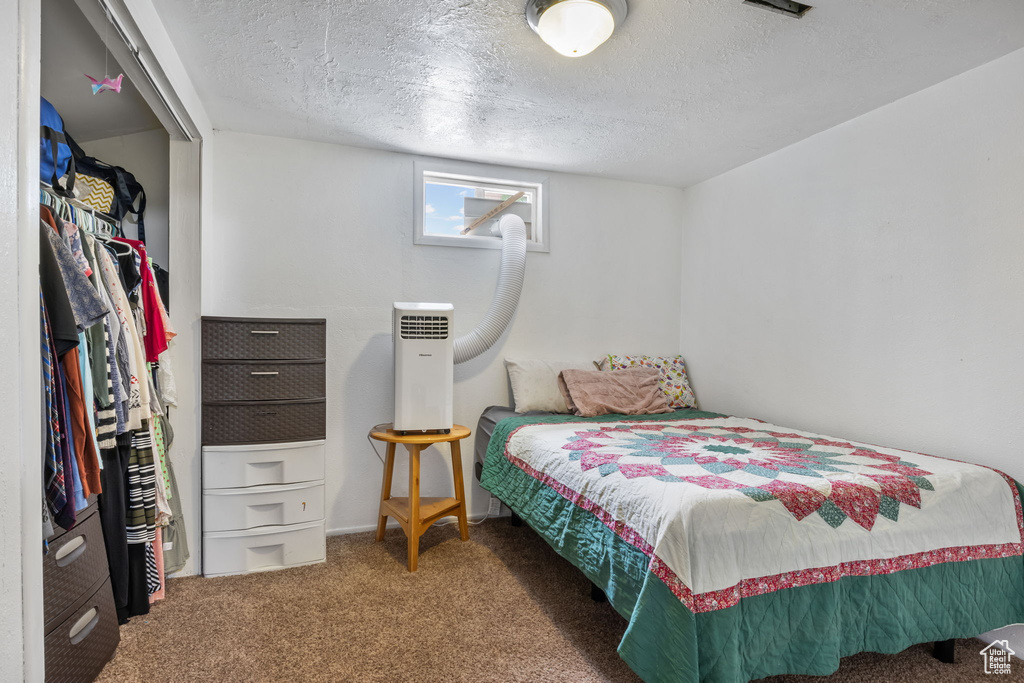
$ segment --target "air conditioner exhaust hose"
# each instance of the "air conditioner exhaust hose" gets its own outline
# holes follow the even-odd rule
[[[511,321],[517,308],[524,280],[526,261],[526,233],[525,224],[519,216],[507,214],[500,219],[498,228],[503,240],[501,262],[496,292],[489,308],[483,319],[477,327],[454,341],[454,363],[459,364],[475,358],[493,346],[501,336]]]

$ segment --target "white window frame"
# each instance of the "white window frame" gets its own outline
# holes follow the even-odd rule
[[[536,191],[536,205],[532,239],[527,241],[527,250],[534,252],[550,252],[549,238],[548,177],[543,172],[484,164],[438,159],[416,159],[414,163],[414,244],[419,245],[448,246],[493,249],[501,249],[501,238],[479,235],[440,235],[425,233],[425,201],[424,197],[425,173],[442,176],[448,179],[473,183],[486,183],[504,185],[528,186]]]

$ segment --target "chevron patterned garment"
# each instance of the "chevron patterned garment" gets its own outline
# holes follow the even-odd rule
[[[785,673],[824,675],[838,668],[839,657],[861,651],[896,652],[919,642],[969,636],[1024,620],[1024,521],[1018,484],[999,471],[963,462],[843,440],[737,417],[684,409],[667,415],[509,418],[496,425],[480,481],[606,592],[613,606],[631,622],[618,651],[645,681],[734,681]],[[665,631],[665,623],[675,623],[679,631]]]
[[[76,189],[80,188],[83,193],[79,200],[95,210],[104,213],[110,212],[114,199],[114,191],[111,185],[102,179],[92,176],[76,173],[75,184]]]

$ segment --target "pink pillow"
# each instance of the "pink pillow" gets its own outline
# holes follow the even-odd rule
[[[685,366],[682,356],[666,357],[641,355],[635,356],[609,354],[600,361],[598,369],[617,371],[628,368],[640,367],[657,369],[660,373],[660,386],[666,397],[668,404],[672,409],[689,408],[696,408],[697,404],[695,396],[689,384]]]
[[[644,368],[632,368],[612,373],[593,370],[580,370],[568,369],[561,371],[558,378],[559,388],[571,412],[578,416],[589,417],[610,414],[636,415],[665,413],[672,412],[659,385],[660,374],[656,369]]]

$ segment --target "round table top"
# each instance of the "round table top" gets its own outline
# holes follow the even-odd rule
[[[449,434],[416,432],[402,435],[395,431],[392,423],[378,424],[370,430],[370,437],[380,441],[405,444],[428,444],[457,441],[470,436],[471,430],[464,426],[455,424]]]

